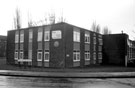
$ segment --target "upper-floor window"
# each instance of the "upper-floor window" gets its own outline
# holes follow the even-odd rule
[[[38,31],[38,40],[36,41],[42,41],[42,36],[43,32],[42,28],[39,28]]]
[[[85,43],[90,43],[90,34],[86,33],[85,34]]]
[[[99,38],[99,45],[103,45],[103,41],[102,38]]]
[[[19,41],[19,33],[20,32],[16,31],[15,36],[15,43],[18,43]]]
[[[85,51],[85,60],[90,60],[90,52],[89,51]]]
[[[98,46],[98,51],[102,51],[102,46]]]
[[[21,30],[20,33],[20,43],[23,43],[24,41],[24,30]]]
[[[96,44],[96,37],[93,37],[93,44]]]
[[[44,34],[44,41],[49,41],[50,39],[50,31],[45,31]]]
[[[80,61],[80,51],[74,51],[73,54],[73,61]]]
[[[73,38],[74,42],[80,42],[80,32],[78,31],[74,31],[73,34]]]
[[[33,36],[33,31],[31,30],[29,30],[29,42],[32,42]]]
[[[56,31],[52,31],[52,39],[61,39],[62,37],[62,32],[59,30],[54,30]]]

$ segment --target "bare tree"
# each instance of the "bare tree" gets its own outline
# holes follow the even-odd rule
[[[21,27],[21,17],[19,8],[17,7],[15,11],[14,24],[15,29],[20,29]]]
[[[109,30],[107,26],[105,28],[104,26],[103,33],[104,34],[111,34],[111,30]]]
[[[59,21],[57,22],[65,22],[66,20],[63,15],[63,10],[59,18]]]
[[[94,32],[100,33],[100,29],[101,31],[99,24],[96,26],[96,31]]]
[[[96,26],[97,28],[96,23],[97,22],[93,22],[91,30],[94,32],[96,32]]]
[[[56,19],[55,14],[56,13],[53,13],[49,14],[49,23],[51,24],[55,24]]]
[[[28,12],[28,27],[30,27],[34,26],[34,24],[32,20],[30,12]]]

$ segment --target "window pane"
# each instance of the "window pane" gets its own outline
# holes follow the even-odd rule
[[[76,59],[76,53],[74,51],[73,58],[74,62]]]
[[[49,31],[45,31],[44,39],[45,41],[49,41],[50,39],[50,32]]]
[[[45,52],[44,60],[47,61],[49,61],[49,52]]]
[[[33,34],[32,30],[30,30],[29,33],[29,42],[32,42]]]
[[[24,33],[23,29],[20,33],[20,42],[23,43],[24,41]]]
[[[77,53],[77,60],[80,60],[80,53]]]
[[[40,29],[42,28],[38,29],[38,41],[42,41],[42,29]]]
[[[20,32],[16,31],[15,36],[15,43],[18,43],[19,41],[19,33]]]
[[[20,59],[23,59],[23,52],[20,52]]]

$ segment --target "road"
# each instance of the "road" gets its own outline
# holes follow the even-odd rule
[[[0,76],[0,88],[135,88],[135,78],[111,78],[103,79],[99,79],[93,78],[95,79],[85,78],[42,78],[34,77],[36,78],[32,77],[21,77],[5,76]]]

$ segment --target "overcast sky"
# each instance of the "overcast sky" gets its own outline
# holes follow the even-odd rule
[[[108,27],[112,32],[113,33],[121,33],[122,29],[125,33],[129,34],[132,40],[134,35],[135,37],[135,33],[132,32],[133,29],[135,32],[135,0],[0,0],[0,13],[1,11],[0,18],[0,35],[7,35],[7,31],[13,29],[13,18],[15,15],[15,8],[17,7],[19,8],[21,13],[22,27],[27,27],[28,15],[29,12],[29,18],[30,18],[35,21],[41,20],[42,19],[50,13],[54,13],[56,14],[56,18],[59,18],[63,13],[63,17],[66,19],[66,23],[67,22],[74,25],[85,28],[90,30],[92,23],[95,22],[100,25],[101,29],[105,26],[109,26]]]

